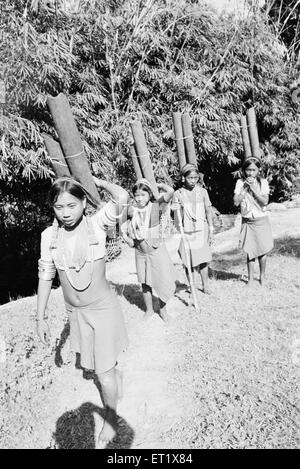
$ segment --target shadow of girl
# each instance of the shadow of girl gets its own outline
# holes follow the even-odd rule
[[[55,433],[53,435],[55,449],[95,449],[95,414],[98,414],[103,420],[105,413],[104,409],[100,408],[92,403],[88,402],[83,404],[78,408],[65,413],[57,420]],[[124,419],[118,416],[117,422],[116,435],[114,439],[105,448],[112,449],[130,448],[134,438],[134,430],[128,425]]]

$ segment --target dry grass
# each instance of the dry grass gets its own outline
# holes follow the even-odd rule
[[[125,315],[130,337],[130,346],[124,361],[125,397],[119,408],[119,429],[117,438],[110,447],[117,448],[298,448],[299,408],[298,395],[299,365],[295,357],[296,339],[300,340],[299,317],[300,271],[299,266],[299,239],[295,235],[278,239],[274,251],[268,260],[266,286],[262,288],[258,283],[249,291],[244,283],[246,271],[245,257],[240,251],[233,249],[216,255],[211,267],[211,296],[199,292],[200,314],[189,307],[189,298],[183,287],[186,282],[180,265],[176,265],[181,288],[169,306],[173,316],[172,324],[166,327],[157,315],[146,323],[141,321],[143,305],[134,273],[133,251],[127,250],[109,266],[108,273],[118,292],[121,305]],[[68,328],[66,324],[61,289],[52,292],[49,308],[52,337],[50,348],[38,344],[35,333],[35,298],[26,298],[1,307],[1,333],[6,343],[6,362],[0,365],[0,396],[3,420],[0,426],[1,448],[47,448],[53,440],[59,448],[94,448],[94,436],[101,424],[102,405],[91,375],[83,372],[74,366],[74,358],[68,347]]]

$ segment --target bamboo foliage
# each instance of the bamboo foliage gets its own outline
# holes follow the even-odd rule
[[[46,94],[55,95],[62,91],[68,96],[89,161],[99,173],[128,187],[131,183],[132,168],[128,140],[131,120],[142,114],[144,127],[147,131],[147,143],[158,180],[163,179],[166,164],[172,177],[178,173],[170,113],[172,109],[193,114],[194,142],[200,170],[205,173],[217,204],[229,199],[226,193],[232,188],[217,175],[232,172],[240,161],[243,151],[240,135],[240,115],[255,103],[262,149],[269,157],[265,159],[271,185],[279,197],[290,191],[284,180],[296,174],[299,155],[299,123],[296,108],[291,101],[289,87],[293,77],[279,41],[265,14],[258,11],[234,22],[226,17],[217,17],[208,6],[187,0],[124,1],[81,0],[76,8],[56,0],[42,1],[10,0],[13,10],[1,17],[1,78],[6,82],[6,103],[3,108],[0,142],[0,177],[4,182],[16,178],[50,178],[52,173],[41,135],[44,131],[54,137],[46,104]]]

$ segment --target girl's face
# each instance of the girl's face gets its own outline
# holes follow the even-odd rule
[[[53,206],[56,218],[67,228],[74,228],[81,218],[83,214],[86,204],[86,200],[81,200],[67,192],[62,192],[58,197],[56,201]]]
[[[199,179],[199,176],[197,172],[195,171],[191,171],[188,175],[184,176],[184,183],[185,187],[189,189],[193,189],[196,185]]]
[[[139,189],[135,192],[134,197],[134,198],[138,208],[143,208],[149,203],[150,199],[150,195],[147,191],[142,189]]]
[[[256,163],[251,163],[245,170],[245,174],[248,181],[253,182],[257,176],[259,172],[259,168],[254,164]]]

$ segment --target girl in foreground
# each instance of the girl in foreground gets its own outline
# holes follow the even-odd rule
[[[260,177],[260,171],[261,165],[259,160],[255,158],[250,158],[244,161],[242,168],[242,178],[237,181],[234,193],[234,204],[241,207],[242,223],[240,238],[241,246],[247,254],[248,286],[253,285],[254,263],[256,258],[258,259],[260,271],[260,284],[263,285],[265,279],[266,261],[266,255],[273,247],[273,241],[269,219],[265,212],[265,208],[268,203],[269,195],[269,186],[267,180]]]
[[[211,249],[210,245],[212,240],[213,230],[213,218],[212,214],[211,203],[206,189],[199,184],[200,179],[200,175],[195,165],[188,163],[181,169],[182,187],[177,190],[174,195],[174,203],[172,207],[173,210],[180,209],[185,237],[187,245],[185,250],[184,241],[182,239],[179,248],[179,254],[185,267],[187,278],[187,262],[190,262],[192,275],[196,272],[200,273],[202,279],[203,293],[209,293],[208,286],[208,264],[212,258]],[[187,250],[191,259],[186,259],[186,250]]]
[[[174,267],[162,238],[160,230],[160,217],[163,205],[170,201],[174,192],[170,186],[162,183],[156,186],[164,191],[160,194],[158,200],[155,200],[151,186],[147,179],[141,177],[132,188],[134,200],[134,205],[130,208],[128,216],[131,220],[123,226],[123,236],[125,240],[130,246],[135,248],[135,257],[138,280],[142,285],[143,295],[146,307],[145,320],[154,314],[153,305],[153,289],[157,294],[160,301],[160,316],[164,321],[168,321],[169,317],[166,310],[166,305],[169,299],[173,296],[176,287],[175,282],[175,271]]]
[[[101,395],[105,409],[104,423],[96,447],[104,446],[113,439],[116,433],[117,417],[116,410],[121,391],[121,374],[116,368],[117,356],[128,346],[128,341],[124,321],[116,295],[110,288],[105,273],[105,250],[106,228],[115,224],[128,200],[128,193],[117,185],[94,178],[95,185],[110,192],[112,199],[93,215],[89,217],[85,217],[86,192],[81,184],[68,176],[56,180],[52,186],[49,196],[55,215],[55,220],[52,226],[43,231],[41,241],[41,257],[39,261],[39,275],[37,317],[37,328],[40,339],[44,343],[49,342],[49,329],[46,319],[46,309],[53,279],[57,269],[59,275],[67,311],[70,315],[70,329],[71,347],[76,353],[80,353],[82,367],[94,370],[101,386]]]

